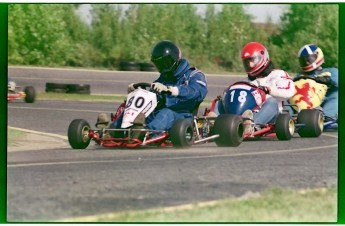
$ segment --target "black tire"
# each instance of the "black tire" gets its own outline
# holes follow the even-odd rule
[[[301,110],[297,116],[297,123],[300,124],[305,124],[299,128],[298,133],[301,137],[319,137],[323,131],[324,118],[323,114],[320,110],[314,109],[303,109],[305,110]]]
[[[140,63],[140,70],[143,71],[157,71],[155,66],[153,64],[149,63]]]
[[[74,119],[70,124],[68,128],[68,139],[70,146],[74,149],[85,149],[89,144],[91,139],[88,136],[88,134],[90,127],[89,123],[86,120],[82,119]]]
[[[121,61],[119,67],[121,71],[140,71],[140,65],[137,63],[130,61]]]
[[[173,147],[178,148],[186,148],[191,146],[193,142],[193,133],[194,135],[193,127],[192,123],[189,120],[185,119],[177,119],[169,132],[170,134],[170,138],[173,144]]]
[[[49,92],[60,93],[66,93],[67,91],[67,89],[57,89],[51,88],[47,88],[45,90],[48,94]]]
[[[242,118],[237,115],[225,114],[221,114],[216,118],[214,126],[214,134],[218,134],[220,136],[214,140],[218,147],[234,147],[238,146],[242,143],[243,139],[243,122]]]
[[[26,94],[25,99],[24,99],[26,103],[31,103],[35,102],[36,97],[36,93],[35,88],[31,86],[27,86],[26,88],[25,86],[24,93]]]
[[[90,85],[88,84],[68,84],[67,87],[67,93],[78,93],[80,91],[90,91]]]
[[[67,90],[68,86],[68,84],[56,83],[46,83],[46,89],[63,89]]]
[[[48,92],[65,93],[67,92],[68,88],[68,84],[54,83],[46,83],[46,87],[45,91]]]
[[[276,120],[275,125],[275,130],[278,140],[289,140],[293,137],[295,128],[294,122],[290,114],[286,113],[281,113],[283,114],[279,114]]]

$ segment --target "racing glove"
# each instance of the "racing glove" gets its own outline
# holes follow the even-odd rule
[[[136,83],[131,83],[128,87],[127,92],[130,93],[134,91],[135,89],[134,84]]]
[[[178,88],[177,87],[169,86],[165,86],[164,84],[156,82],[157,83],[152,83],[151,85],[151,89],[156,92],[162,94],[166,93],[173,96],[178,96],[179,92]]]
[[[270,89],[269,87],[265,86],[259,86],[258,88],[265,92],[265,94],[269,94],[271,90]]]

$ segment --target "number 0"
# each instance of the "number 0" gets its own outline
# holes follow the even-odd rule
[[[143,105],[145,101],[143,97],[138,97],[135,102],[135,107],[137,108],[141,108]]]

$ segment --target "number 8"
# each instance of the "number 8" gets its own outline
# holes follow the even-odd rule
[[[240,103],[244,103],[246,100],[247,92],[243,91],[240,91],[240,95],[238,96],[238,100]],[[230,95],[231,95],[230,102],[233,102],[234,94],[235,94],[235,90],[231,92]]]
[[[238,96],[238,100],[240,103],[244,103],[246,100],[247,92],[243,91],[241,91],[239,97]]]

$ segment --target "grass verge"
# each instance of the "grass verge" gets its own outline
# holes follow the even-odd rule
[[[25,136],[25,133],[21,131],[13,129],[8,128],[7,133],[7,146],[15,146],[15,140],[20,137]]]
[[[297,190],[288,190],[277,188],[270,189],[265,191],[260,194],[248,194],[240,198],[236,198],[204,203],[198,203],[176,207],[151,209],[149,210],[125,212],[70,219],[66,219],[66,222],[162,222],[201,222],[205,223],[224,222],[292,222],[337,222],[337,189],[333,187],[331,188],[326,188],[296,191]]]
[[[121,102],[126,99],[126,95],[98,95],[78,94],[56,93],[50,92],[47,93],[45,92],[41,93],[38,93],[37,98],[39,100],[54,100],[73,101],[91,101],[89,102],[95,101],[100,102],[98,101],[109,102]]]

